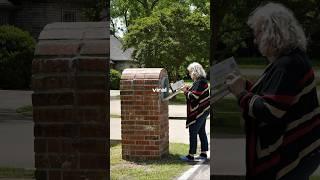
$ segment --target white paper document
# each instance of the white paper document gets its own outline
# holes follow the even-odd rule
[[[229,74],[234,72],[235,73],[240,75],[240,72],[238,67],[233,57],[232,57],[225,60],[214,65],[210,68],[210,78],[211,88],[211,92],[213,92],[211,95],[211,103],[217,102],[219,100],[225,96],[230,93],[230,92],[227,87],[228,86],[224,83],[226,79],[226,78]]]
[[[185,81],[181,80],[179,81],[178,81],[174,83],[171,84],[171,88],[174,92],[175,91],[182,88],[184,86],[184,82]]]

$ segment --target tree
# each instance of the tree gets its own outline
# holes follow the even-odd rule
[[[82,9],[82,15],[89,21],[100,21],[101,19],[101,13],[103,10],[105,8],[110,9],[108,8],[109,4],[108,5],[109,1],[107,0],[98,0],[94,1],[94,5],[92,2],[88,3],[87,4],[87,8]]]
[[[179,4],[185,6],[191,6],[195,7],[197,11],[201,11],[204,14],[209,15],[209,0],[111,0],[111,9],[110,7],[111,15],[111,27],[115,32],[122,31],[125,33],[130,25],[132,25],[135,20],[141,18],[150,16],[155,10],[159,10],[173,6],[176,4]],[[123,26],[118,27],[116,21],[122,21]]]
[[[252,53],[247,54],[238,54],[244,56],[250,56],[255,55],[255,51],[253,47],[253,38],[246,23],[247,19],[252,11],[260,5],[266,2],[261,0],[238,0],[228,4],[228,1],[218,0],[212,0],[212,7],[211,12],[212,16],[211,22],[213,34],[212,35],[212,58],[212,64],[229,56],[239,53],[239,49],[246,48]],[[320,46],[320,38],[317,33],[320,29],[320,1],[316,0],[278,0],[274,1],[281,3],[292,10],[297,18],[304,28],[307,36],[309,39],[309,51],[311,54],[315,54]]]
[[[162,9],[154,10],[150,16],[137,19],[134,22],[129,28],[128,32],[124,38],[124,42],[125,48],[134,47],[133,57],[142,67],[162,67],[167,69],[170,79],[176,81],[179,75],[178,72],[180,66],[188,59],[198,60],[205,59],[208,65],[209,51],[209,37],[210,33],[209,20],[209,16],[205,15],[200,12],[195,11],[191,11],[189,7],[178,3],[173,6]]]

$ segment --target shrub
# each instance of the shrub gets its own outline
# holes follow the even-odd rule
[[[34,53],[35,41],[28,32],[22,30],[13,26],[4,25],[6,26],[0,26],[0,88],[5,89],[25,89],[30,87],[31,71],[31,67]]]
[[[114,90],[118,90],[120,88],[120,84],[121,74],[120,72],[114,69],[110,69],[110,75],[109,73],[110,83],[110,89]]]

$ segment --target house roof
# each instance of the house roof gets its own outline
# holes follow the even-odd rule
[[[14,8],[14,6],[10,1],[6,0],[0,0],[0,8],[6,8],[11,9],[9,8]]]
[[[125,61],[132,60],[132,58],[133,48],[130,48],[124,51],[123,50],[123,45],[119,39],[118,39],[113,35],[111,35],[110,38],[110,59],[113,61]]]

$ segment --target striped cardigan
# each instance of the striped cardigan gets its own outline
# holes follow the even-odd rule
[[[187,115],[186,128],[188,128],[191,124],[195,123],[198,118],[207,111],[208,111],[210,107],[209,96],[209,86],[207,80],[202,77],[193,83],[193,85],[183,94],[185,94],[187,102]]]
[[[243,93],[239,98],[239,103],[243,112],[246,126],[246,155],[247,179],[269,180],[280,179],[290,172],[295,169],[301,160],[313,153],[319,151],[320,143],[320,110],[317,97],[316,84],[313,70],[305,53],[297,49],[287,54],[282,56],[268,66],[263,74],[260,78],[254,85],[247,82],[247,93]]]

